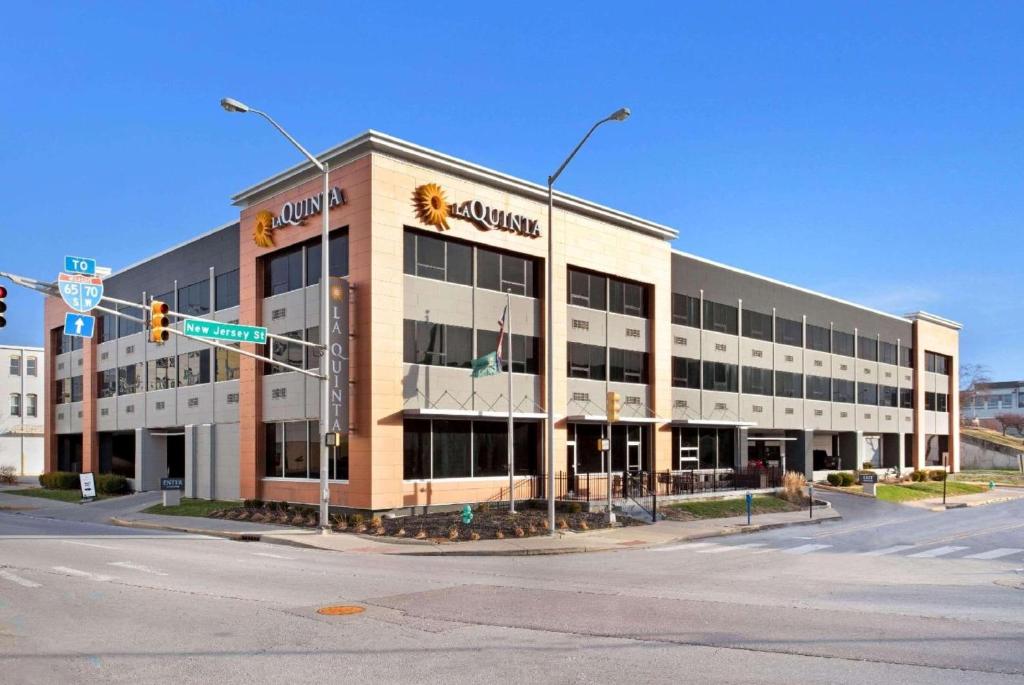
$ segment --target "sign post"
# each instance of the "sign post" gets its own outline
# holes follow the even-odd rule
[[[873,496],[876,496],[876,488],[878,479],[878,475],[873,472],[861,472],[859,475],[859,480],[862,486],[863,493]]]
[[[184,489],[184,479],[180,478],[161,478],[160,485],[163,497],[163,506],[167,507],[180,505],[182,493]]]
[[[86,473],[80,474],[80,486],[83,498],[92,501],[96,496],[95,483],[94,474],[90,473]]]

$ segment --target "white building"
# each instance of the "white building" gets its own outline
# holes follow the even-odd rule
[[[43,406],[45,382],[45,358],[43,348],[0,345],[0,423],[0,466],[13,465],[19,475],[28,476],[41,474],[44,466],[44,421]]]

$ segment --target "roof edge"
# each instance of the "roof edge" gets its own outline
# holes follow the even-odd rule
[[[147,263],[162,256],[231,227],[239,224],[239,220],[235,219],[211,229],[177,244],[145,257],[114,272],[109,275],[104,277],[104,280],[108,280]]]
[[[936,315],[922,311],[906,314],[906,318],[917,321],[918,320],[923,321],[956,330],[960,330],[964,327],[961,323]]]

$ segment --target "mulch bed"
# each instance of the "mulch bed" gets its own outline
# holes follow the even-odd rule
[[[339,532],[439,541],[461,541],[485,539],[521,538],[548,534],[547,510],[524,508],[512,514],[502,510],[478,510],[473,512],[472,523],[463,524],[461,512],[440,512],[395,518],[367,517],[357,514],[331,516],[332,530]],[[318,512],[311,507],[293,506],[271,503],[256,507],[242,507],[212,512],[209,516],[213,518],[309,528],[318,526]],[[558,529],[568,531],[582,531],[609,527],[604,513],[560,512],[556,514]],[[643,525],[643,522],[617,514],[617,526]]]

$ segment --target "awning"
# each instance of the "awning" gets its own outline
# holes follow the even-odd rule
[[[690,425],[716,427],[753,427],[758,426],[756,422],[733,420],[691,419],[674,419],[670,422],[677,425]]]
[[[566,421],[573,423],[607,423],[608,419],[606,415],[579,414],[566,416]],[[668,423],[663,419],[655,417],[633,417],[621,416],[616,423],[625,424],[655,424]]]
[[[798,439],[794,437],[786,437],[782,436],[778,437],[766,436],[748,436],[747,438],[748,442],[763,442],[786,441],[797,441]]]
[[[509,412],[461,409],[429,408],[407,408],[402,411],[404,416],[424,418],[476,419],[507,419]],[[523,412],[513,411],[512,416],[513,420],[524,421],[536,421],[546,419],[546,414],[539,412]]]

